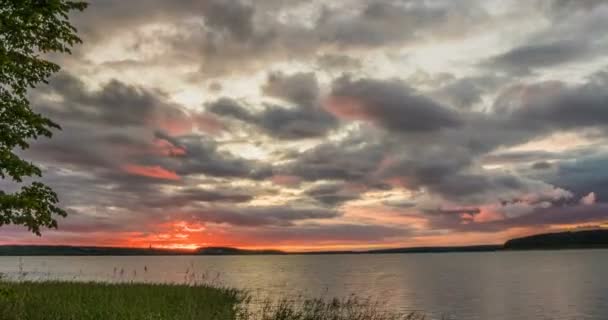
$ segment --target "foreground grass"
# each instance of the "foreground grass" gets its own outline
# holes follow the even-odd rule
[[[344,300],[302,299],[289,300],[285,299],[273,302],[267,301],[254,311],[249,313],[239,313],[242,320],[426,320],[425,316],[415,313],[406,313],[408,314],[390,312],[386,311],[382,305],[365,300],[361,300],[355,297]]]
[[[352,297],[346,300],[298,299],[288,300],[252,302],[256,300],[238,290],[199,285],[118,284],[58,282],[0,282],[0,320],[189,320],[193,319],[202,320],[417,320],[425,318],[414,314],[399,314],[384,312],[382,306]]]
[[[239,305],[242,301],[242,295],[236,290],[215,288],[204,286],[137,284],[118,284],[39,282],[4,283],[0,283],[0,320],[188,320],[192,319],[231,320],[237,317]]]

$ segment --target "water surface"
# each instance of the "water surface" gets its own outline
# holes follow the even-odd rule
[[[419,254],[361,255],[255,256],[87,257],[0,257],[0,271],[10,278],[117,281],[181,282],[204,278],[207,282],[219,281],[223,284],[251,290],[260,295],[268,295],[273,297],[301,295],[313,297],[346,297],[352,294],[384,302],[391,308],[403,311],[424,311],[434,317],[445,316],[449,319],[517,320],[530,319],[608,319],[608,250],[568,250],[554,251]]]

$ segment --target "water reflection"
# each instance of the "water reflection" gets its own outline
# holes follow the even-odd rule
[[[392,308],[403,311],[423,310],[434,316],[445,315],[452,319],[491,319],[495,320],[548,319],[604,319],[608,311],[608,281],[604,275],[608,267],[608,250],[582,250],[578,251],[558,251],[390,255],[261,256],[149,257],[23,257],[21,264],[17,257],[0,257],[0,271],[13,278],[25,273],[26,279],[42,279],[165,282],[203,281],[211,282],[219,280],[222,284],[252,290],[253,294],[275,297],[302,295],[308,296],[345,297],[352,294],[385,302]]]

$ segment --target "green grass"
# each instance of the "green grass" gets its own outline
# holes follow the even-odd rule
[[[275,302],[265,301],[260,307],[249,313],[241,313],[241,319],[246,320],[425,320],[425,316],[415,313],[397,313],[385,310],[385,306],[352,296],[350,298],[341,300],[337,299],[326,300],[320,299],[283,299]]]
[[[28,282],[14,283],[2,282],[0,286],[0,320],[179,320],[203,319],[216,320],[227,320],[236,318],[239,306],[243,299],[242,295],[238,290],[213,288],[206,286],[131,284],[72,283],[58,282]]]
[[[213,287],[206,285],[164,285],[127,283],[117,284],[66,282],[0,282],[0,320],[190,320],[194,319],[201,320],[417,320],[425,318],[415,314],[399,314],[388,312],[380,305],[353,297],[343,300],[335,299],[331,300],[298,298],[275,301],[255,299],[239,290]]]

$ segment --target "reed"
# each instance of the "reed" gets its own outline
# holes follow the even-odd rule
[[[345,299],[281,299],[277,301],[257,299],[249,294],[240,290],[201,284],[152,284],[130,283],[97,283],[48,281],[32,282],[22,281],[14,282],[0,281],[0,320],[199,320],[421,320],[425,317],[415,314],[401,314],[387,311],[382,305],[353,297]]]

